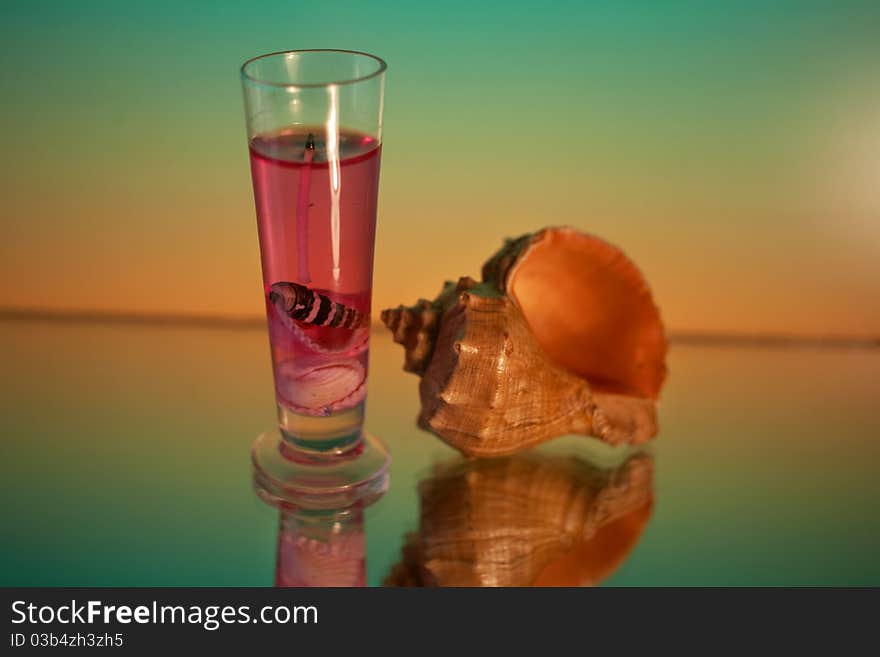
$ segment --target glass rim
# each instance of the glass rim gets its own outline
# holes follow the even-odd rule
[[[384,73],[387,69],[387,64],[383,59],[375,55],[361,51],[341,49],[294,49],[267,53],[253,57],[245,61],[240,68],[240,74],[242,79],[254,84],[280,88],[294,89],[321,88],[332,86],[350,85],[372,79]],[[332,53],[354,55],[365,57],[372,60],[378,64],[378,69],[366,75],[350,79],[332,80],[312,83],[280,82],[261,79],[250,74],[247,70],[249,66],[261,60],[282,55],[297,54],[304,53]]]

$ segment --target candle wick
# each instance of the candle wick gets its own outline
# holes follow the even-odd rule
[[[310,171],[316,148],[313,133],[309,133],[306,142],[303,155],[304,166],[301,170],[297,200],[296,217],[297,249],[298,275],[300,282],[307,284],[311,282],[308,252],[308,226],[310,179]]]

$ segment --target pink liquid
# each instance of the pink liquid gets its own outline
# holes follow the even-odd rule
[[[291,128],[253,138],[249,146],[262,260],[263,279],[277,401],[287,414],[323,417],[363,406],[368,363],[369,318],[377,199],[381,147],[375,139],[355,132],[340,132],[337,145],[326,139],[324,125],[307,128]],[[319,313],[318,296],[313,311],[294,318],[270,296],[273,284],[296,283],[326,298],[331,311]],[[351,326],[330,326],[344,316],[359,321],[341,322]],[[341,305],[339,318],[331,323],[336,303]]]

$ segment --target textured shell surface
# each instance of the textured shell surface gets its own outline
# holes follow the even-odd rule
[[[647,284],[635,266],[619,249],[598,238],[567,228],[549,228],[508,241],[483,265],[481,283],[466,277],[446,284],[434,301],[420,299],[415,306],[383,310],[382,319],[405,350],[404,369],[421,376],[419,424],[469,456],[502,456],[568,433],[593,435],[608,443],[643,443],[657,432],[656,403],[665,375],[666,338]]]

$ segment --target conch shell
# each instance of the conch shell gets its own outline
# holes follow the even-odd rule
[[[466,277],[446,284],[435,301],[419,300],[416,305],[382,311],[382,320],[405,349],[405,370],[421,375],[419,424],[468,456],[498,456],[512,453],[567,433],[593,435],[610,444],[646,442],[657,433],[656,401],[665,376],[666,339],[660,317],[645,281],[633,263],[619,249],[598,238],[567,228],[549,228],[509,241],[483,265],[482,283]]]
[[[403,558],[387,576],[385,584],[393,586],[576,586],[597,584],[612,574],[631,552],[651,515],[653,504],[653,462],[648,454],[633,455],[617,469],[602,469],[576,457],[548,456],[529,452],[501,459],[460,461],[438,466],[432,476],[420,484],[421,513],[419,531],[409,537],[403,549]]]

